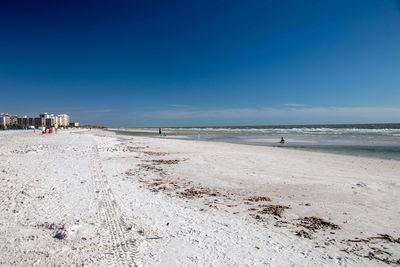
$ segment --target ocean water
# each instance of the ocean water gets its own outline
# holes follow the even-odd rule
[[[163,128],[163,132],[168,136],[173,138],[206,141],[224,142],[253,145],[270,146],[275,146],[287,149],[299,149],[351,155],[396,160],[400,160],[400,124],[342,124],[340,125],[290,125],[268,126],[246,126],[212,127],[183,127]],[[158,136],[158,128],[135,128],[133,129],[122,129],[116,132],[122,134],[137,135]],[[282,136],[287,141],[283,145],[278,142]]]

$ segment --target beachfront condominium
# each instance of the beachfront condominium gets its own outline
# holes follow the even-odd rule
[[[49,117],[44,114],[42,114],[38,117],[31,117],[25,116],[19,117],[17,118],[17,122],[18,126],[23,127],[21,128],[26,128],[34,126],[35,127],[41,127],[46,126],[46,117],[49,118]],[[49,123],[51,123],[50,121]]]
[[[45,113],[39,114],[39,117],[33,117],[23,116],[19,117],[6,113],[0,113],[0,127],[4,128],[15,127],[19,127],[26,128],[34,126],[35,127],[65,127],[70,125],[70,119],[69,115],[65,114],[56,115]]]
[[[70,121],[70,119],[68,115],[66,114],[61,114],[56,116],[52,114],[42,113],[44,114],[40,114],[40,118],[42,119],[44,126],[48,127],[57,126],[68,126]]]
[[[0,113],[0,125],[3,126],[7,125],[7,116],[2,113],[1,115]]]
[[[10,114],[6,113],[0,113],[0,126],[5,127],[9,126],[10,125],[14,125],[18,124],[18,117],[15,115]]]
[[[32,126],[39,127],[43,127],[44,125],[44,120],[42,118],[38,117],[37,118],[33,118],[34,124],[32,124]]]
[[[70,117],[66,114],[59,114],[61,115],[57,115],[56,120],[57,125],[60,126],[69,126],[70,121]]]
[[[24,128],[27,128],[29,125],[29,118],[26,116],[22,116],[24,117],[18,117],[17,119],[19,127],[20,126]]]

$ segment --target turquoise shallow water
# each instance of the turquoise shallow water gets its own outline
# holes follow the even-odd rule
[[[332,153],[397,160],[400,160],[400,124],[348,124],[346,125],[293,125],[271,126],[245,126],[213,127],[163,128],[164,133],[173,138],[178,138],[205,141],[227,142],[231,143],[255,145],[270,146],[277,146],[290,149],[299,149]],[[158,128],[137,128],[135,129],[118,131],[120,134],[158,136]],[[280,137],[284,137],[287,142],[283,145],[279,144]]]

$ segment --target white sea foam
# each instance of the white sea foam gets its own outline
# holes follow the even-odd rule
[[[222,128],[218,127],[216,128],[166,128],[165,130],[173,132],[184,133],[193,133],[195,132],[201,134],[213,133],[218,134],[241,134],[245,135],[252,134],[296,134],[305,135],[309,134],[316,135],[326,135],[359,134],[370,134],[374,135],[395,136],[400,136],[400,129],[392,129],[388,128],[378,129],[348,128]]]

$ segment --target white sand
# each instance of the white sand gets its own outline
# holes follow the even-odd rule
[[[117,136],[110,132],[100,131],[64,131],[51,135],[28,132],[0,132],[0,265],[45,266],[61,265],[130,266],[270,266],[382,266],[385,260],[393,265],[400,257],[400,244],[386,239],[372,239],[380,234],[386,234],[395,238],[400,238],[400,162],[275,148],[157,138]],[[328,228],[312,230],[300,226],[300,217],[315,216],[337,225],[340,229]],[[259,213],[267,205],[290,205],[280,216]],[[250,196],[269,196],[272,201],[248,202]],[[191,188],[200,193],[191,198],[181,193]],[[296,236],[301,229],[310,235],[311,239]]]

